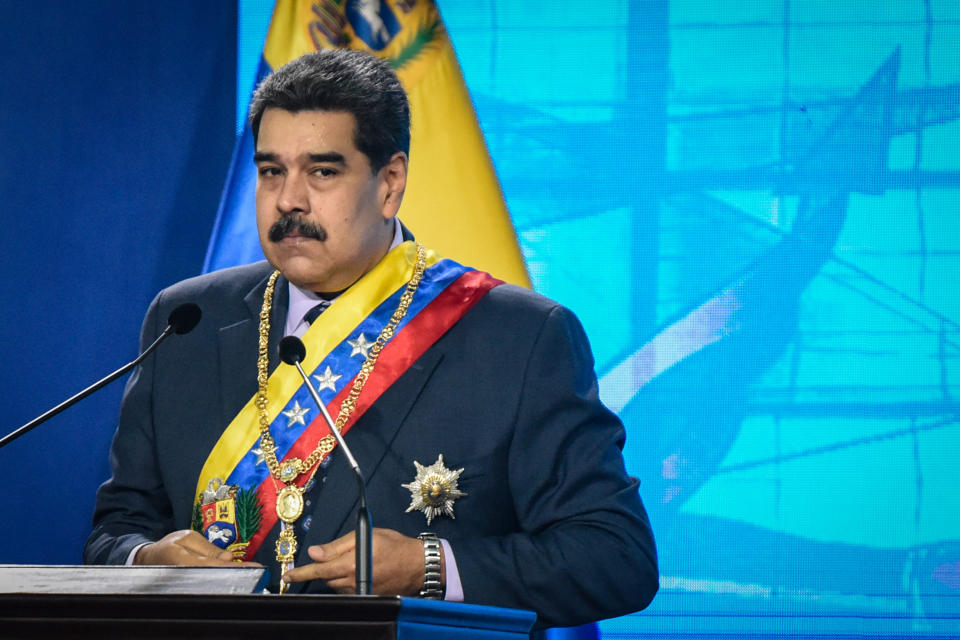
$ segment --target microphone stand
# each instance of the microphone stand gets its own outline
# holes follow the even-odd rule
[[[356,474],[359,493],[359,505],[357,517],[355,550],[356,554],[356,594],[361,595],[370,595],[370,588],[372,581],[372,526],[370,514],[367,507],[365,491],[365,482],[360,468],[318,394],[300,364],[300,358],[283,359],[284,361],[295,366],[303,379],[310,394],[319,408],[330,430],[346,456],[349,464]],[[300,348],[304,349],[301,341],[297,338],[292,338],[300,344]]]
[[[164,340],[177,329],[173,324],[169,324],[160,336],[143,352],[134,360],[61,403],[0,439],[0,448],[5,446],[96,391],[125,374],[141,362]]]

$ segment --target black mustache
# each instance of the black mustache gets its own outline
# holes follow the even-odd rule
[[[271,227],[268,233],[268,237],[271,242],[279,242],[295,232],[299,235],[317,240],[321,242],[327,240],[327,234],[324,229],[301,217],[297,216],[283,216],[275,223]]]

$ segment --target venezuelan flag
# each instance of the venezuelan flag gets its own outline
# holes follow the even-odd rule
[[[390,62],[409,95],[412,121],[410,175],[399,216],[423,244],[445,255],[509,282],[530,287],[530,283],[506,206],[449,37],[434,1],[419,1],[277,0],[263,51],[259,77],[297,57],[322,48],[349,48],[368,51]],[[262,259],[255,226],[253,141],[248,127],[236,146],[203,270],[208,271]]]

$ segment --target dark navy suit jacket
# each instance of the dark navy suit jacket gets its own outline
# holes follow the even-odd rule
[[[570,311],[526,289],[505,285],[494,288],[412,366],[357,422],[346,438],[365,475],[374,526],[395,529],[411,537],[429,529],[451,543],[467,602],[530,609],[539,613],[538,627],[572,625],[645,608],[656,592],[658,580],[654,543],[635,479],[626,475],[621,454],[625,431],[617,418],[599,403],[592,356],[580,324]],[[83,556],[87,563],[123,563],[134,546],[190,526],[197,479],[203,463],[222,432],[256,390],[258,315],[270,266],[264,262],[191,278],[161,292],[152,303],[143,325],[141,345],[149,344],[163,329],[171,309],[190,300],[201,306],[204,317],[190,334],[173,337],[135,371],[127,385],[118,429],[111,451],[112,478],[99,489],[93,529]],[[305,547],[334,539],[353,530],[357,485],[344,457],[336,452],[309,495],[309,529],[298,528],[299,564],[309,562]],[[429,465],[442,453],[448,469],[464,469],[458,485],[467,495],[454,502],[455,518],[440,516],[428,527],[422,512],[406,512],[411,495],[402,485],[415,479],[414,461]],[[282,336],[287,306],[287,283],[279,278],[272,317],[270,370],[277,366],[276,345]],[[276,530],[255,557],[277,573],[273,552]],[[306,583],[300,590],[325,591],[323,583]]]

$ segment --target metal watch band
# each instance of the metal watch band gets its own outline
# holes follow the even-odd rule
[[[418,537],[423,543],[425,563],[425,573],[423,586],[419,593],[420,598],[440,600],[444,598],[444,590],[441,580],[441,544],[437,536],[430,532],[419,533]]]

